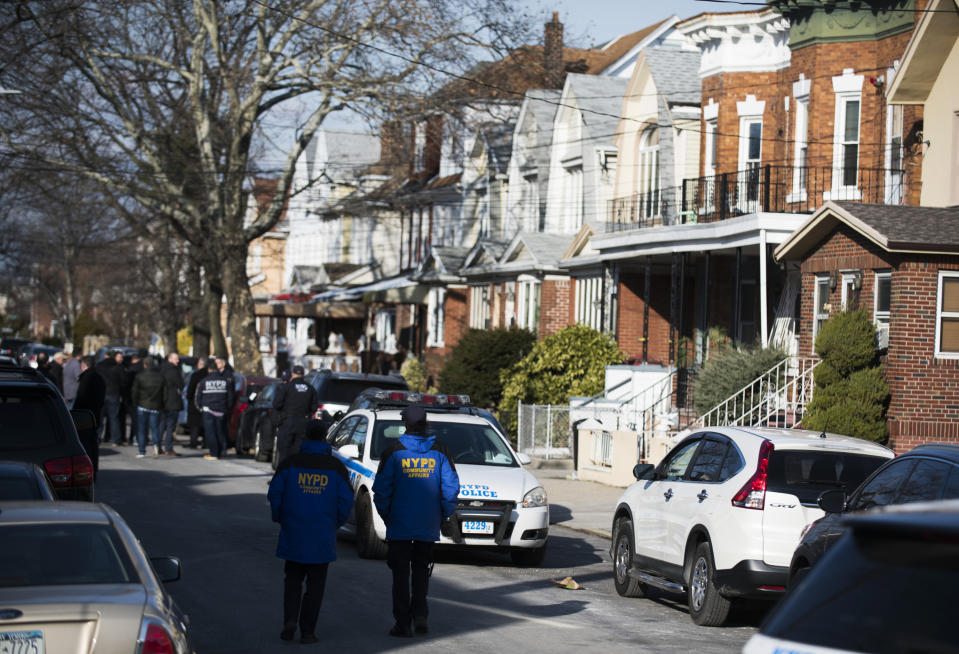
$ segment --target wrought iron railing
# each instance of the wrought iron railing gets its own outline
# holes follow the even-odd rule
[[[736,216],[759,212],[812,213],[826,200],[856,201],[885,204],[902,204],[905,197],[905,170],[862,168],[855,171],[839,168],[779,166],[766,165],[752,167],[746,170],[684,180],[681,186],[661,188],[648,193],[638,193],[610,200],[608,208],[608,231],[617,231],[659,226],[721,221]],[[856,185],[845,185],[855,178]]]

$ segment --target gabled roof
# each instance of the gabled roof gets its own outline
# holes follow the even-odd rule
[[[537,269],[551,269],[558,270],[558,262],[574,238],[573,235],[556,234],[540,232],[519,232],[512,240],[500,260],[501,267],[522,262],[532,263]]]
[[[841,224],[847,225],[870,241],[888,252],[927,254],[959,254],[959,207],[940,208],[846,202],[827,202],[774,251],[776,260],[801,260]]]
[[[586,132],[594,139],[612,143],[621,117],[623,99],[629,80],[625,78],[603,77],[568,74],[564,97],[572,96],[581,113]]]
[[[462,265],[464,269],[473,266],[481,266],[494,265],[499,261],[509,243],[492,239],[479,239],[469,251]]]
[[[644,53],[645,59],[659,94],[663,95],[668,104],[682,104],[699,105],[701,101],[701,81],[698,74],[701,56],[699,51],[689,51],[672,48],[657,47],[645,49]]]
[[[415,281],[427,283],[454,283],[460,281],[459,273],[471,249],[465,247],[445,246],[433,246],[428,255],[420,264],[415,272],[409,277]]]
[[[597,254],[596,250],[589,247],[589,243],[594,234],[601,234],[605,232],[605,226],[602,222],[594,221],[584,221],[584,222],[568,247],[561,256],[561,261],[585,254]]]

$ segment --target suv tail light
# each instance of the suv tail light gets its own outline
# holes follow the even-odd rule
[[[175,650],[171,638],[164,628],[158,624],[152,622],[147,624],[142,646],[140,650],[141,654],[175,654]]]
[[[63,457],[49,460],[43,463],[45,470],[53,486],[58,487],[70,487],[72,478],[72,465],[70,457]]]
[[[87,455],[77,455],[73,457],[73,472],[75,485],[90,485],[93,481],[93,467],[92,462]]]
[[[86,454],[69,457],[63,457],[49,460],[44,463],[44,468],[54,487],[69,487],[73,485],[80,486],[90,485],[93,481],[93,467],[92,462]]]
[[[732,505],[737,507],[760,510],[764,509],[769,458],[774,448],[773,444],[767,440],[761,444],[757,468],[754,474],[731,500]]]

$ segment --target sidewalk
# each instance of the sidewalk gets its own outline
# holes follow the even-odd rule
[[[529,471],[539,479],[547,493],[550,507],[550,523],[608,539],[611,539],[611,526],[613,513],[618,499],[625,489],[589,481],[571,480],[566,477],[572,474],[572,470],[542,469],[532,469]]]

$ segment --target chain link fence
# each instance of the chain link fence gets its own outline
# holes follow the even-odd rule
[[[561,405],[536,405],[519,403],[517,411],[517,438],[518,450],[531,456],[547,459],[571,459],[573,455],[571,442],[570,407]]]

